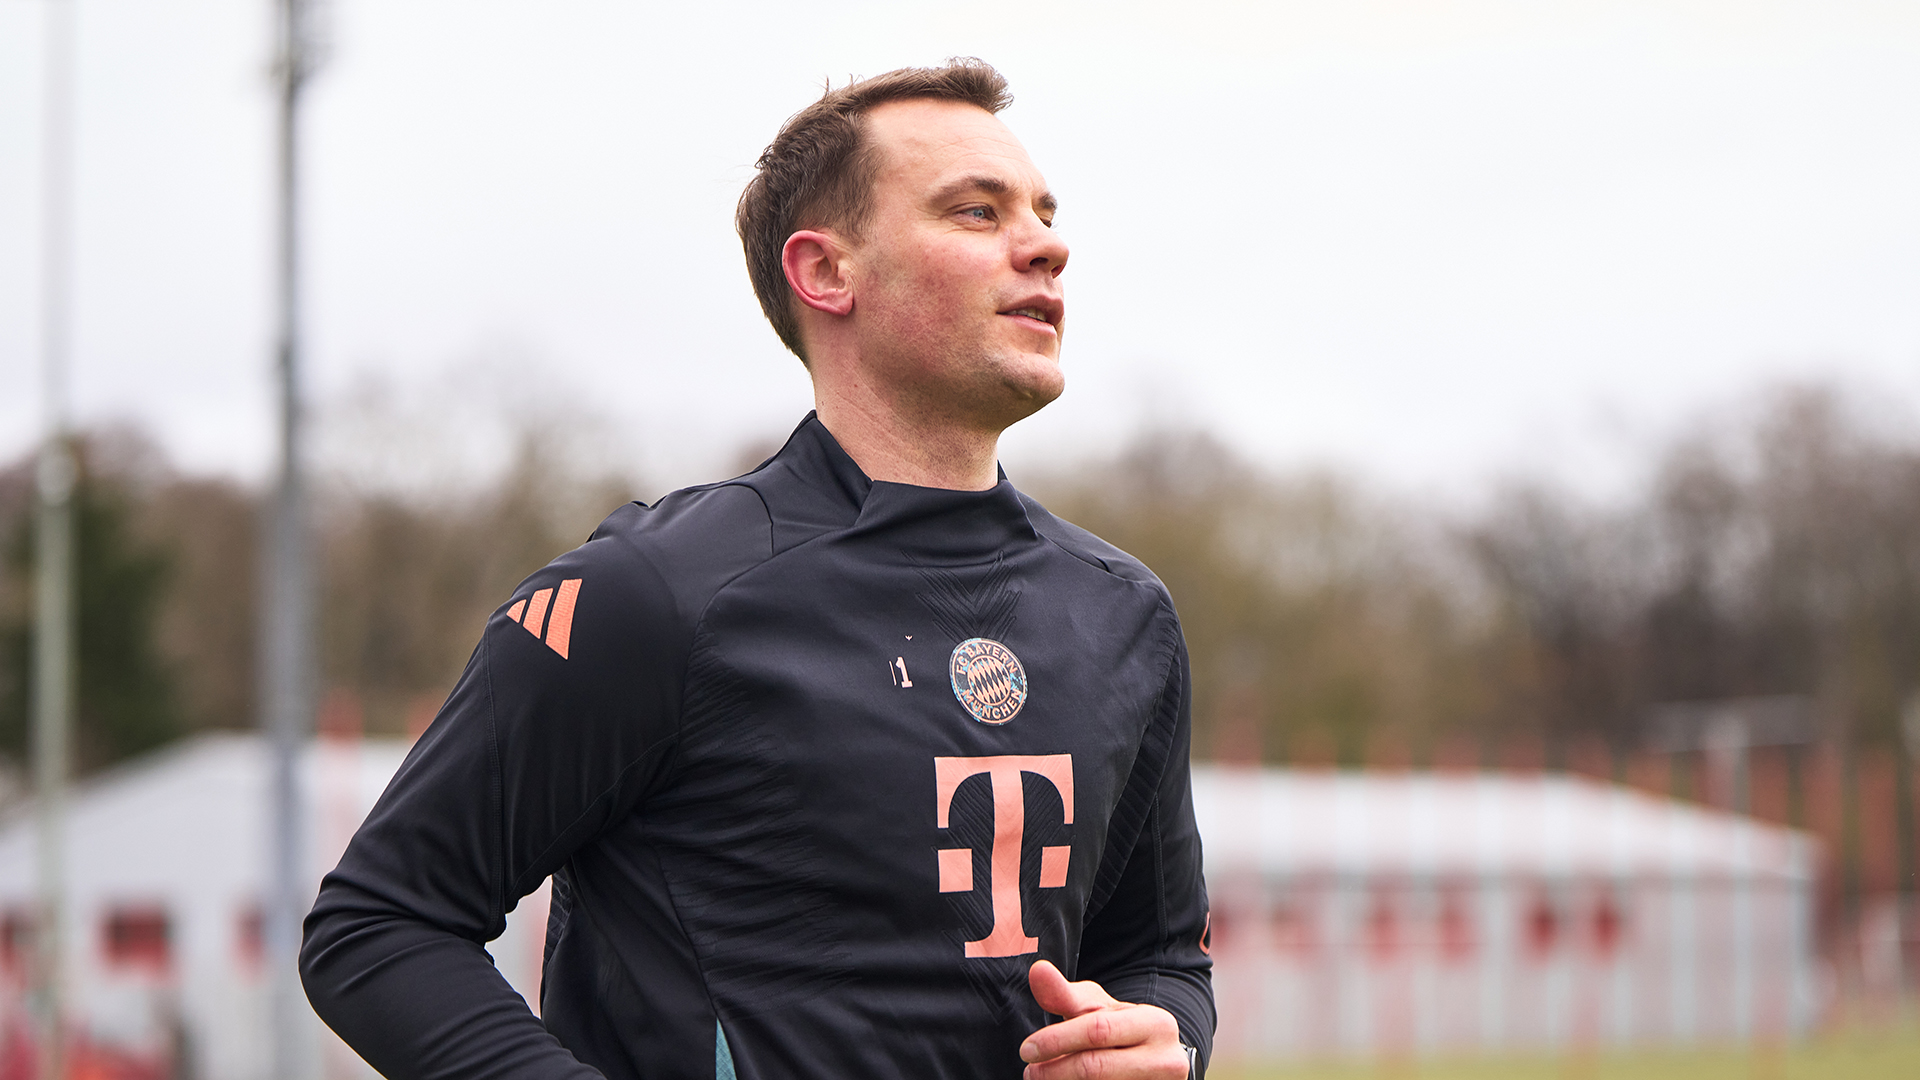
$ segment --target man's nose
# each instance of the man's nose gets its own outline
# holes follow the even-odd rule
[[[1051,276],[1057,277],[1063,270],[1069,255],[1069,248],[1064,238],[1035,215],[1029,215],[1024,223],[1015,260],[1021,267],[1047,270]]]

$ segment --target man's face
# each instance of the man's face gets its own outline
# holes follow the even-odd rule
[[[1058,357],[1065,310],[1060,275],[1068,256],[1067,246],[1051,227],[1055,204],[1040,173],[1011,132],[990,113],[967,104],[911,99],[882,105],[868,114],[869,135],[879,155],[872,214],[847,264],[854,290],[854,320],[863,365],[902,409],[999,430],[1046,405],[1065,388]]]

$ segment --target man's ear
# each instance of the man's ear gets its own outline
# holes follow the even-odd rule
[[[846,249],[836,237],[826,232],[803,230],[792,234],[783,246],[782,257],[783,270],[793,293],[806,306],[834,315],[847,315],[854,309],[854,293],[845,271]]]

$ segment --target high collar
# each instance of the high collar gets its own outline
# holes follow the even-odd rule
[[[871,480],[812,412],[808,413],[779,453],[742,481],[759,491],[775,518],[775,547],[782,550],[828,531],[848,530],[894,547],[913,558],[944,563],[986,561],[1004,552],[1009,544],[1037,540],[1017,491],[1001,470],[995,487],[982,491],[964,491]],[[803,498],[784,497],[794,481],[806,490]]]
[[[834,507],[857,514],[874,484],[819,419],[816,411],[810,411],[797,427],[775,460],[788,463],[797,477],[827,497]]]
[[[1003,477],[995,487],[984,491],[963,491],[875,481],[851,533],[894,543],[913,558],[942,563],[969,563],[989,560],[1006,552],[1009,545],[1037,540],[1015,487]]]

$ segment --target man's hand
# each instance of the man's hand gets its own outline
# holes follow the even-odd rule
[[[1115,1001],[1095,981],[1069,982],[1053,964],[1043,959],[1033,964],[1028,977],[1035,1000],[1049,1013],[1062,1016],[1063,1020],[1034,1032],[1021,1046],[1019,1055],[1027,1063],[1024,1080],[1186,1080],[1190,1066],[1173,1015],[1156,1006]]]

